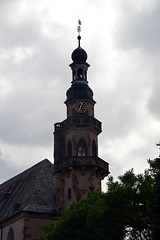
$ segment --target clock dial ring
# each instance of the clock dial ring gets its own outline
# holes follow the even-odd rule
[[[83,113],[87,111],[87,103],[84,101],[77,101],[74,105],[74,107],[75,111],[79,113]]]

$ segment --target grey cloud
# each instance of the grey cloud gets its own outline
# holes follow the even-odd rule
[[[159,120],[160,114],[160,75],[158,78],[157,76],[157,81],[155,83],[152,93],[151,97],[149,98],[148,105],[147,105],[150,112],[151,113],[158,119],[156,120]]]
[[[124,49],[128,49],[138,48],[145,51],[159,50],[160,46],[160,40],[159,42],[160,36],[160,3],[156,5],[158,6],[157,7],[147,11],[146,10],[138,11],[134,10],[136,9],[128,3],[124,4],[121,10],[122,17],[116,26],[116,38],[115,38],[118,44],[118,46]]]
[[[3,181],[8,180],[9,177],[13,177],[16,173],[17,175],[17,171],[11,167],[9,165],[7,162],[7,161],[2,152],[1,150],[0,153],[0,185]]]
[[[54,92],[54,85],[50,85],[50,88],[43,89],[43,85],[39,86],[37,90],[36,85],[30,86],[32,85],[22,84],[16,85],[17,89],[4,101],[0,103],[1,113],[0,124],[1,140],[6,143],[34,145],[41,144],[46,145],[50,139],[52,132],[53,123],[60,114],[60,111],[63,111],[60,106],[57,110],[57,106],[60,102],[64,102],[62,96],[58,97]]]
[[[37,20],[35,16],[25,16],[25,12],[23,17],[22,19],[21,5],[20,1],[16,0],[18,1],[5,1],[5,4],[3,0],[0,3],[0,22],[1,20],[0,29],[0,35],[1,33],[0,42],[0,47],[7,48],[15,47],[23,44],[24,45],[29,44],[27,43],[34,44],[33,43],[35,39],[35,35],[37,40],[40,36],[39,33],[40,33],[39,29],[41,29],[41,26],[39,25]]]
[[[0,105],[1,113],[0,124],[1,140],[6,143],[34,145],[40,144],[47,145],[51,140],[53,123],[56,121],[60,121],[65,112],[65,107],[63,103],[65,100],[65,91],[70,85],[70,77],[71,73],[68,65],[65,61],[64,54],[69,55],[65,49],[65,45],[59,46],[58,42],[59,38],[48,39],[43,37],[37,42],[37,46],[33,48],[33,54],[26,59],[19,62],[16,62],[13,56],[5,60],[2,59],[0,67],[1,77],[8,80],[11,86],[11,90],[6,97],[1,99]],[[13,49],[13,54],[17,51]],[[66,68],[62,67],[66,65]]]

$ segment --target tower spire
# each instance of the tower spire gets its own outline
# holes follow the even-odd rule
[[[78,38],[78,47],[80,47],[80,42],[81,38],[80,34],[81,30],[81,25],[82,23],[80,19],[78,19],[78,26],[77,27],[78,35],[77,40]]]
[[[94,117],[94,108],[95,102],[93,98],[93,90],[89,87],[87,79],[87,72],[89,65],[87,62],[87,54],[84,49],[80,47],[80,40],[81,22],[79,19],[77,28],[78,32],[78,37],[79,45],[72,53],[71,57],[73,62],[69,65],[72,71],[72,80],[70,88],[67,90],[66,94],[67,98],[65,102],[67,109],[67,118],[61,122],[55,123],[54,140],[54,171],[53,175],[54,193],[54,208],[60,214],[63,209],[67,209],[71,201],[81,199],[87,195],[88,190],[93,190],[99,188],[101,189],[101,180],[109,174],[108,163],[98,157],[98,136],[101,132],[101,122]]]

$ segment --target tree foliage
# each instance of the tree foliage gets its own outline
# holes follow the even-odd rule
[[[160,159],[158,158],[152,161],[149,160],[149,168],[142,174],[138,174],[136,175],[132,169],[128,171],[123,175],[119,177],[117,181],[114,181],[113,177],[109,177],[107,185],[107,192],[103,193],[98,190],[94,192],[88,192],[87,198],[82,199],[79,201],[73,201],[68,209],[62,213],[62,216],[54,223],[53,223],[48,227],[43,227],[47,235],[40,240],[81,240],[79,239],[88,240],[122,240],[126,239],[131,240],[144,240],[142,239],[151,240],[159,239],[160,233]]]
[[[149,159],[149,163],[151,167],[151,173],[152,177],[154,180],[153,188],[152,205],[151,211],[152,215],[152,239],[155,240],[159,239],[160,235],[160,158],[156,158],[156,159],[152,161],[150,160]]]

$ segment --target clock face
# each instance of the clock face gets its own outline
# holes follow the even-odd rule
[[[86,112],[87,108],[87,105],[85,101],[77,101],[74,105],[75,110],[79,113],[83,113]]]

